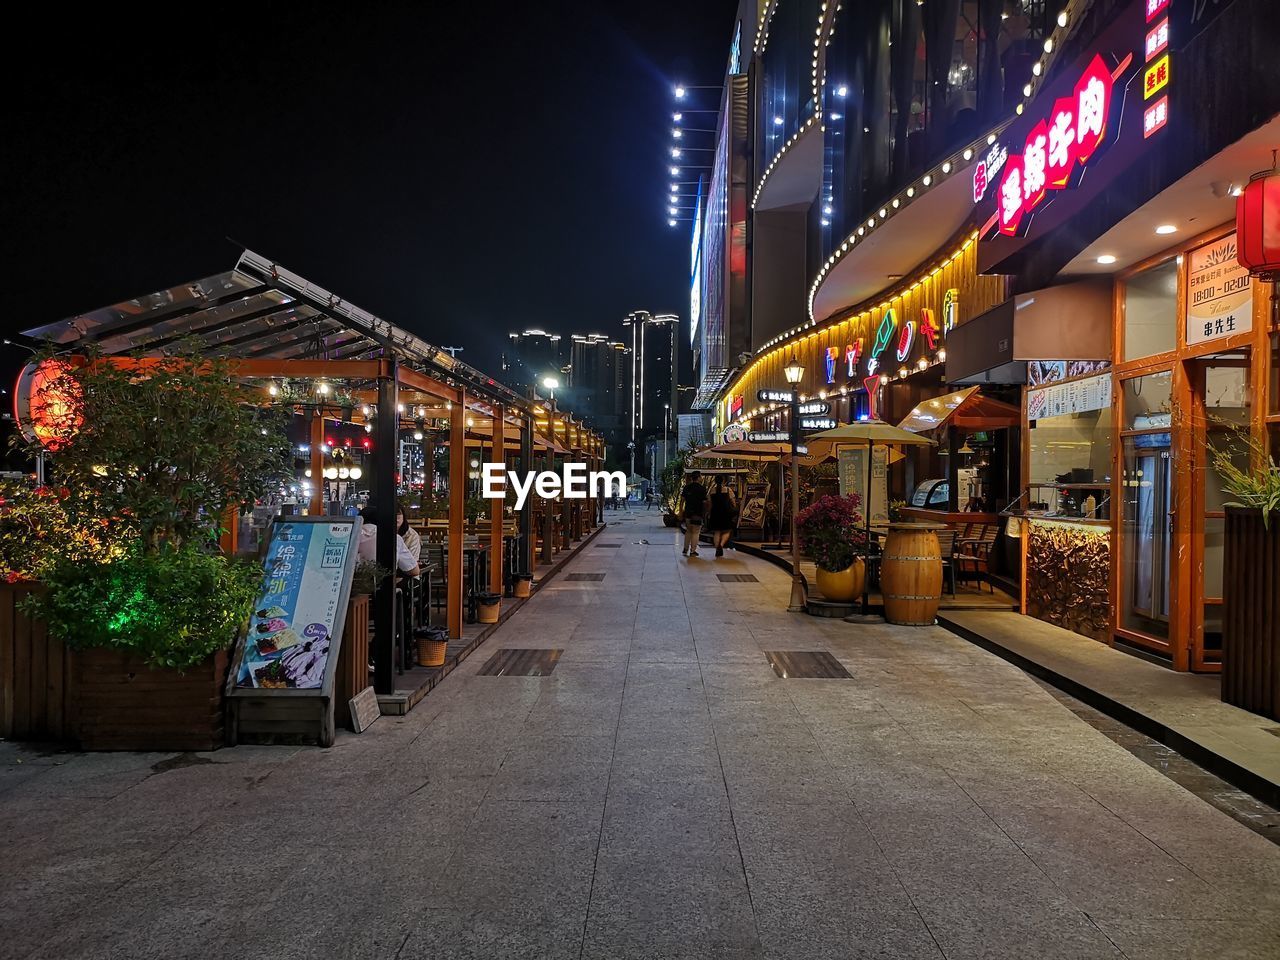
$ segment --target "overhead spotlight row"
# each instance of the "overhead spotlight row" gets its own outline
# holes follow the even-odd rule
[[[769,0],[761,8],[756,31],[754,51],[757,55],[762,55],[767,46],[770,22],[777,5],[778,0]]]

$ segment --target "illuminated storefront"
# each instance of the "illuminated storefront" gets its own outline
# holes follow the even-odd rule
[[[1128,645],[1164,657],[1176,670],[1217,670],[1221,662],[1225,496],[1211,453],[1273,432],[1280,415],[1277,339],[1270,308],[1270,285],[1252,280],[1236,259],[1235,196],[1252,172],[1271,166],[1271,149],[1280,143],[1279,98],[1255,84],[1228,82],[1227,74],[1244,78],[1249,60],[1231,54],[1260,18],[1262,3],[1239,0],[1200,18],[1193,6],[1139,0],[1076,43],[1075,53],[992,146],[1003,167],[976,196],[980,228],[979,269],[1015,276],[1016,290],[1057,289],[1067,281],[1099,283],[1108,291],[1109,350],[1095,363],[1065,357],[1033,364],[1024,400],[1024,489],[1009,526],[1023,554],[1023,611],[1097,640]],[[1188,79],[1211,75],[1236,99],[1229,109]],[[1060,324],[1081,322],[1078,312],[1064,312]]]

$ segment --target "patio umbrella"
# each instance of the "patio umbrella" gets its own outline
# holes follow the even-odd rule
[[[878,420],[858,421],[814,434],[808,440],[811,455],[822,452],[830,455],[842,447],[867,447],[866,501],[863,506],[867,540],[870,544],[870,528],[873,450],[875,446],[895,447],[936,445],[933,440]],[[867,613],[869,606],[869,577],[864,577],[863,604],[863,614]]]

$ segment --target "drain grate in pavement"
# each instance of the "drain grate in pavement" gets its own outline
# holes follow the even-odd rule
[[[853,677],[838,660],[825,651],[810,652],[804,651],[766,651],[765,655],[776,674],[783,679],[850,679]]]
[[[546,676],[552,674],[563,649],[533,649],[501,648],[482,666],[479,676]]]
[[[622,544],[618,543],[603,543],[597,544],[597,548],[620,548]]]
[[[605,579],[606,574],[602,573],[570,573],[564,578],[568,581],[585,582],[599,582]]]
[[[717,574],[718,579],[722,582],[737,582],[741,583],[754,582],[759,582],[756,576],[749,574]]]

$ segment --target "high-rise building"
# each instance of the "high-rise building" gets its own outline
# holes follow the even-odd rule
[[[536,328],[519,333],[510,333],[507,349],[503,352],[501,366],[504,378],[510,386],[518,388],[541,385],[544,378],[551,375],[563,381],[564,368],[568,359],[565,354],[563,337]]]
[[[565,402],[605,438],[610,447],[625,445],[625,429],[629,408],[630,351],[625,343],[611,340],[602,334],[574,335],[569,339],[569,358],[564,385]]]
[[[673,418],[678,414],[678,396],[680,320],[678,316],[671,314],[654,315],[646,311],[634,311],[623,320],[630,348],[631,369],[629,378],[628,442],[633,458],[633,471],[655,479],[670,456],[670,441],[675,435]],[[648,440],[664,437],[668,439],[655,457],[648,454]]]

